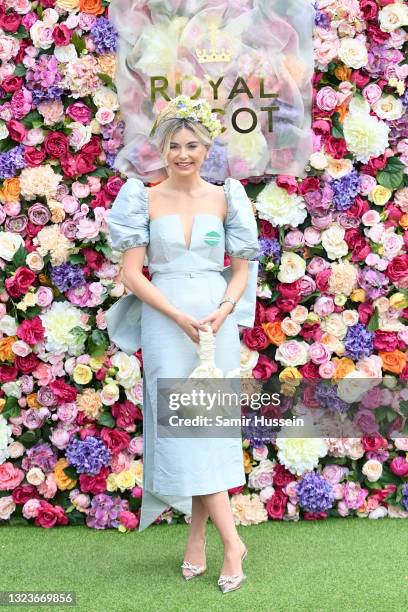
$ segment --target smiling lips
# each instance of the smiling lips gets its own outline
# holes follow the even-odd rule
[[[183,167],[187,167],[193,164],[189,163],[177,163],[178,166]]]

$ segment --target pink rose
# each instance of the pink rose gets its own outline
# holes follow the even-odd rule
[[[336,91],[330,86],[326,86],[319,90],[316,96],[316,103],[318,107],[322,110],[330,112],[334,110],[338,104],[338,99]]]
[[[326,363],[322,363],[319,367],[319,376],[324,379],[330,379],[333,377],[336,370],[336,366],[333,362],[329,361]]]
[[[24,478],[24,471],[16,467],[10,462],[6,462],[0,465],[0,490],[6,491],[8,490],[12,490],[21,484]]]
[[[393,473],[394,474],[398,476],[403,478],[408,476],[408,462],[404,457],[400,456],[398,456],[393,459],[390,464],[390,468]]]
[[[330,464],[323,467],[322,475],[330,484],[334,485],[340,483],[343,478],[347,475],[348,469],[340,466],[336,464]]]
[[[122,525],[127,529],[133,530],[134,528],[135,530],[139,523],[139,517],[134,514],[133,512],[127,511],[121,511],[119,514],[119,518],[121,525]]]
[[[313,309],[315,313],[322,317],[326,317],[334,312],[334,304],[333,299],[327,296],[321,296],[314,302]]]
[[[310,358],[312,362],[318,365],[329,362],[331,355],[331,353],[327,346],[319,342],[314,342],[309,348],[308,352]]]
[[[376,84],[375,83],[371,83],[369,84],[363,88],[362,93],[364,97],[371,106],[374,104],[381,98],[382,92],[381,88]]]
[[[358,509],[362,504],[368,494],[368,489],[362,489],[360,484],[357,482],[350,481],[345,483],[344,488],[344,501],[348,509]]]

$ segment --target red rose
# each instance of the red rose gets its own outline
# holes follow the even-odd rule
[[[373,176],[377,175],[377,171],[382,169],[386,166],[388,157],[384,154],[374,158],[370,158],[368,163],[360,167],[360,172],[365,174],[369,174]],[[380,83],[376,83],[380,86],[381,87]]]
[[[109,474],[109,469],[106,467],[102,467],[100,471],[97,475],[93,475],[81,474],[79,477],[80,488],[83,493],[91,493],[95,495],[106,492],[106,481]]]
[[[80,440],[84,440],[88,437],[99,437],[100,431],[98,426],[94,423],[95,419],[90,418],[82,419],[77,417],[76,422],[78,425],[85,426],[84,429],[80,430],[79,434]]]
[[[404,254],[395,257],[391,260],[386,269],[386,274],[392,283],[396,284],[398,286],[405,286],[408,282],[408,254]]]
[[[75,156],[76,170],[78,175],[83,175],[88,173],[96,169],[96,166],[93,161],[93,156],[86,154],[80,153]]]
[[[315,191],[319,189],[320,187],[320,181],[318,177],[307,177],[300,183],[299,188],[299,193],[300,195],[304,195],[308,192]]]
[[[289,472],[284,466],[280,464],[276,464],[273,474],[273,486],[282,488],[291,482],[295,480],[294,475]]]
[[[290,194],[292,194],[297,193],[298,189],[298,184],[295,178],[291,176],[285,175],[279,175],[276,179],[276,185],[284,189]]]
[[[80,154],[87,156],[92,156],[93,158],[99,156],[102,151],[100,140],[94,133],[88,142],[79,150]]]
[[[329,279],[331,275],[331,268],[327,268],[317,273],[316,278],[315,276],[316,288],[321,292],[327,292],[328,288]]]
[[[40,499],[40,496],[35,486],[28,484],[24,484],[26,485],[21,485],[15,488],[12,492],[12,497],[15,504],[25,504],[28,500],[33,499]]]
[[[36,279],[36,276],[34,272],[28,268],[24,267],[19,267],[16,271],[14,277],[15,282],[20,293],[20,294],[24,294],[28,292],[29,287],[33,285]]]
[[[42,150],[39,150],[32,146],[26,146],[24,153],[24,158],[28,166],[33,167],[39,166],[43,162],[46,157],[46,153]]]
[[[242,485],[229,489],[228,490],[228,494],[231,495],[241,494],[244,489],[244,485]]]
[[[135,419],[137,412],[136,405],[131,402],[127,400],[121,403],[117,402],[113,405],[111,409],[112,415],[116,420],[116,426],[129,431],[135,431]]]
[[[276,306],[270,306],[265,309],[265,321],[268,322],[273,322],[280,318],[280,312],[278,307]]]
[[[367,85],[370,81],[370,77],[361,73],[359,70],[356,70],[352,72],[351,81],[356,84],[357,87],[361,89]]]
[[[268,221],[264,219],[260,219],[260,236],[265,237],[272,238],[276,238],[278,234],[278,232],[277,228],[274,228],[272,224]]]
[[[316,409],[320,407],[320,403],[317,399],[316,401],[315,393],[315,389],[314,385],[309,384],[303,389],[302,394],[302,400],[305,406],[312,409],[316,408]],[[312,378],[308,378],[309,382],[313,379]]]
[[[75,401],[77,394],[77,390],[73,387],[69,385],[62,379],[58,379],[50,383],[51,388],[58,400],[62,402],[67,403]]]
[[[386,439],[379,435],[375,436],[368,436],[364,435],[361,440],[362,445],[365,451],[376,451],[380,449],[386,449],[388,444]]]
[[[252,373],[254,378],[258,380],[265,380],[270,379],[272,375],[276,373],[278,369],[278,365],[274,361],[270,360],[266,355],[260,354],[256,365]]]
[[[13,33],[17,32],[22,20],[21,16],[14,12],[4,15],[1,20],[1,26],[4,30],[8,32]]]
[[[43,227],[44,226],[38,225],[36,225],[30,221],[29,220],[26,230],[28,238],[33,238],[40,232]],[[32,250],[35,250],[36,246],[35,248],[34,246]],[[26,246],[26,250],[28,250],[27,248]]]
[[[16,356],[15,363],[18,369],[24,374],[30,374],[37,368],[40,363],[40,361],[36,354],[31,352],[25,357],[20,356]]]
[[[304,378],[311,379],[316,379],[320,378],[319,373],[319,367],[311,361],[299,367],[299,370]]]
[[[276,306],[283,312],[291,312],[298,304],[301,298],[300,294],[297,298],[285,298],[279,297],[276,301]]]
[[[270,518],[278,520],[282,520],[285,513],[286,505],[289,498],[281,491],[283,490],[278,489],[271,498],[267,501],[266,506],[267,513]]]
[[[322,334],[322,332],[319,324],[317,323],[312,324],[308,323],[304,323],[300,332],[298,333],[306,340],[311,340],[318,341]]]
[[[376,330],[374,337],[374,349],[378,351],[394,351],[398,346],[398,338],[396,332],[389,332],[380,330]]]
[[[24,125],[18,121],[13,119],[7,122],[6,121],[7,128],[9,132],[9,137],[13,140],[21,143],[26,137],[26,133],[27,131]]]
[[[69,143],[68,139],[64,133],[58,132],[50,132],[46,137],[44,141],[43,146],[48,155],[54,158],[58,159],[64,156],[68,153],[69,147]]]
[[[360,0],[360,9],[362,12],[365,20],[368,21],[372,20],[371,21],[376,19],[378,14],[378,7],[375,1],[376,0]]]
[[[39,316],[35,316],[30,320],[24,320],[18,327],[16,332],[18,337],[28,344],[33,345],[40,342],[44,339],[45,330],[42,324],[42,322]]]
[[[353,262],[357,262],[362,261],[371,253],[371,249],[369,244],[367,240],[361,236],[355,243],[353,249],[353,254],[351,259]]]
[[[37,516],[35,520],[35,525],[40,526],[44,528],[53,528],[56,524],[63,525],[68,524],[68,518],[65,514],[64,509],[60,506],[54,506],[47,502],[41,499],[39,506]]]
[[[115,455],[126,449],[130,443],[130,435],[126,432],[114,429],[103,427],[101,433],[100,437],[105,443],[113,455]]]
[[[65,46],[69,44],[71,40],[72,33],[70,29],[64,24],[56,24],[53,30],[52,35],[53,40],[56,46]]]
[[[110,176],[107,181],[104,187],[104,190],[113,198],[115,198],[123,185],[125,182],[120,177],[116,176]]]
[[[9,382],[16,380],[18,374],[18,370],[15,364],[11,365],[0,365],[0,383],[4,383]]]
[[[382,45],[389,39],[390,35],[388,32],[384,32],[379,26],[378,24],[374,23],[370,23],[367,28],[367,33],[370,40],[376,44]]]
[[[374,312],[374,309],[371,303],[367,302],[363,303],[360,303],[358,307],[359,321],[361,323],[365,325],[366,325],[371,318]]]
[[[264,305],[258,300],[257,299],[255,306],[255,325],[258,326],[262,324],[260,323],[266,322],[266,309]]]
[[[283,298],[295,298],[299,295],[300,287],[301,285],[299,281],[297,281],[290,283],[277,283],[276,288],[281,294]]]
[[[261,350],[266,348],[270,343],[270,342],[262,327],[246,328],[243,333],[243,340],[246,345],[252,350]]]
[[[60,165],[63,172],[64,178],[74,178],[78,175],[76,160],[75,156],[69,153],[64,157],[60,158]]]
[[[1,86],[7,94],[8,93],[12,93],[19,90],[22,87],[24,80],[20,77],[15,76],[11,75],[7,75],[3,80],[1,84]]]
[[[112,199],[105,191],[101,190],[96,194],[94,196],[90,203],[90,204],[92,208],[101,207],[107,209],[109,208],[112,201]]]
[[[332,136],[329,136],[325,143],[325,152],[326,152],[336,159],[342,159],[348,152],[346,143],[343,138],[336,138]]]
[[[90,109],[87,105],[82,102],[76,102],[69,105],[64,113],[75,121],[78,121],[85,125],[89,124],[92,118],[92,113]]]
[[[354,201],[352,206],[347,210],[347,216],[360,219],[364,213],[368,211],[370,208],[368,201],[359,196],[357,196]]]

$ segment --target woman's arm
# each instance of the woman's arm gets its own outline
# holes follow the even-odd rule
[[[230,281],[227,286],[224,295],[229,297],[237,303],[244,292],[248,281],[248,262],[246,259],[230,257],[232,274]],[[224,302],[215,310],[200,321],[201,324],[210,322],[213,332],[216,333],[226,318],[233,310],[233,305],[229,302]]]
[[[146,245],[125,250],[123,257],[122,280],[125,286],[141,300],[171,318],[194,342],[199,343],[199,336],[198,329],[204,329],[204,327],[193,317],[181,311],[168,301],[165,295],[150,281],[143,274],[143,266],[146,249]]]

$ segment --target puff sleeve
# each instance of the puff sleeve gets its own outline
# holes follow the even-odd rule
[[[225,250],[230,256],[250,260],[255,258],[258,254],[259,249],[258,240],[258,232],[256,220],[253,212],[251,203],[242,184],[237,179],[227,178],[225,182],[226,196],[228,205],[225,226]]]
[[[134,247],[146,245],[149,243],[149,224],[148,201],[147,191],[142,181],[135,178],[129,178],[119,191],[109,212],[107,219],[108,228],[113,249],[121,252]]]

